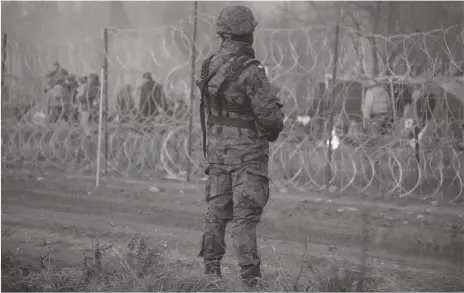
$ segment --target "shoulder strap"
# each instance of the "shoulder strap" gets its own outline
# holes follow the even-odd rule
[[[205,110],[204,106],[205,100],[209,95],[208,88],[208,84],[211,79],[216,73],[219,68],[218,68],[210,73],[209,68],[211,61],[215,54],[213,54],[205,60],[202,65],[201,74],[201,80],[197,84],[200,90],[201,95],[200,104],[200,120],[202,132],[203,140],[203,154],[206,161],[206,125]]]
[[[200,89],[201,93],[200,108],[200,119],[203,138],[203,154],[206,161],[206,130],[205,107],[205,99],[209,98],[208,84],[211,79],[218,71],[222,66],[222,65],[215,68],[210,72],[209,71],[210,64],[212,59],[214,56],[213,54],[204,61],[202,66],[201,75],[201,80],[196,84]],[[236,81],[243,71],[250,66],[255,63],[261,64],[255,59],[251,59],[245,56],[241,56],[236,58],[226,70],[225,76],[224,80],[219,87],[216,97],[222,96],[229,83],[233,81]]]
[[[223,96],[225,91],[231,82],[236,81],[245,69],[254,64],[260,64],[260,62],[247,56],[242,56],[235,59],[226,70],[225,77],[223,81],[220,85],[216,94],[216,97],[219,109],[217,109],[221,112],[225,101]]]

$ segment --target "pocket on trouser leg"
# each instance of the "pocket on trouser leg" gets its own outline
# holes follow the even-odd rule
[[[198,255],[199,257],[203,257],[206,261],[220,261],[224,255],[226,250],[225,246],[225,242],[219,230],[214,232],[208,232],[204,233],[202,240],[201,249]]]
[[[257,244],[256,231],[257,222],[247,222],[249,223],[242,224],[238,226],[233,227],[233,231],[232,233],[234,250],[237,258],[238,264],[241,268],[248,268],[260,265],[260,257],[258,253],[258,248]]]
[[[270,181],[268,176],[255,171],[249,169],[245,169],[239,176],[237,182],[237,190],[233,190],[237,192],[237,196],[234,195],[235,206],[239,206],[243,208],[255,210],[262,210],[266,205],[269,199],[269,181]]]

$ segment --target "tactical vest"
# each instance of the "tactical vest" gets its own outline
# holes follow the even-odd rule
[[[227,68],[224,75],[224,79],[221,83],[215,96],[210,96],[208,88],[209,80],[220,70],[221,66],[209,73],[210,64],[214,54],[206,59],[202,66],[201,75],[201,80],[197,84],[201,91],[200,112],[200,117],[203,139],[203,153],[206,160],[206,124],[213,124],[241,128],[245,128],[256,129],[256,119],[248,120],[229,117],[230,112],[240,115],[246,115],[254,117],[249,98],[245,94],[245,103],[241,104],[233,103],[226,100],[224,95],[225,91],[231,82],[236,82],[242,72],[250,66],[254,64],[260,65],[259,61],[248,56],[233,55],[230,59],[235,58]],[[208,113],[208,120],[205,119],[205,109]],[[219,115],[213,115],[212,110],[216,111]],[[229,59],[226,63],[230,61]]]

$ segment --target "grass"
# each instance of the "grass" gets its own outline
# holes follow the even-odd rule
[[[170,255],[168,246],[162,243],[154,247],[149,247],[148,237],[136,234],[125,248],[117,248],[110,243],[94,245],[90,253],[85,254],[80,265],[71,268],[68,264],[56,262],[53,258],[53,247],[49,246],[37,257],[31,257],[8,251],[2,251],[2,291],[70,292],[75,291],[100,292],[104,291],[123,292],[145,292],[149,291],[180,292],[222,292],[243,291],[238,275],[227,276],[221,279],[203,276],[201,266],[174,260]],[[273,274],[264,277],[273,281],[261,282],[260,291],[303,292],[334,292],[367,291],[385,292],[413,290],[420,291],[458,291],[460,285],[455,280],[441,279],[442,283],[432,279],[425,284],[420,283],[428,279],[417,280],[415,288],[405,288],[400,278],[388,278],[382,275],[374,265],[367,267],[346,269],[333,260],[327,269],[316,268],[314,259],[306,251],[303,255],[298,273],[291,273],[283,260],[275,252],[275,258],[280,261]],[[398,274],[405,275],[403,271]]]

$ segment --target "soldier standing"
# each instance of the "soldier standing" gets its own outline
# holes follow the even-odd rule
[[[205,274],[221,276],[220,262],[225,253],[225,232],[227,222],[232,222],[233,245],[240,269],[240,273],[245,285],[251,289],[255,288],[261,275],[256,232],[257,225],[260,221],[263,210],[269,199],[269,185],[268,168],[269,142],[276,141],[283,128],[283,115],[281,111],[282,106],[272,91],[263,66],[256,60],[252,46],[253,42],[253,33],[257,23],[250,9],[243,5],[225,7],[218,17],[216,31],[222,42],[220,48],[211,56],[204,61],[201,72],[201,80],[197,83],[201,91],[200,116],[203,134],[203,150],[209,166],[205,172],[208,176],[206,187],[206,201],[208,205],[201,250],[198,256],[203,257],[205,265]],[[207,112],[207,121],[204,120]]]

